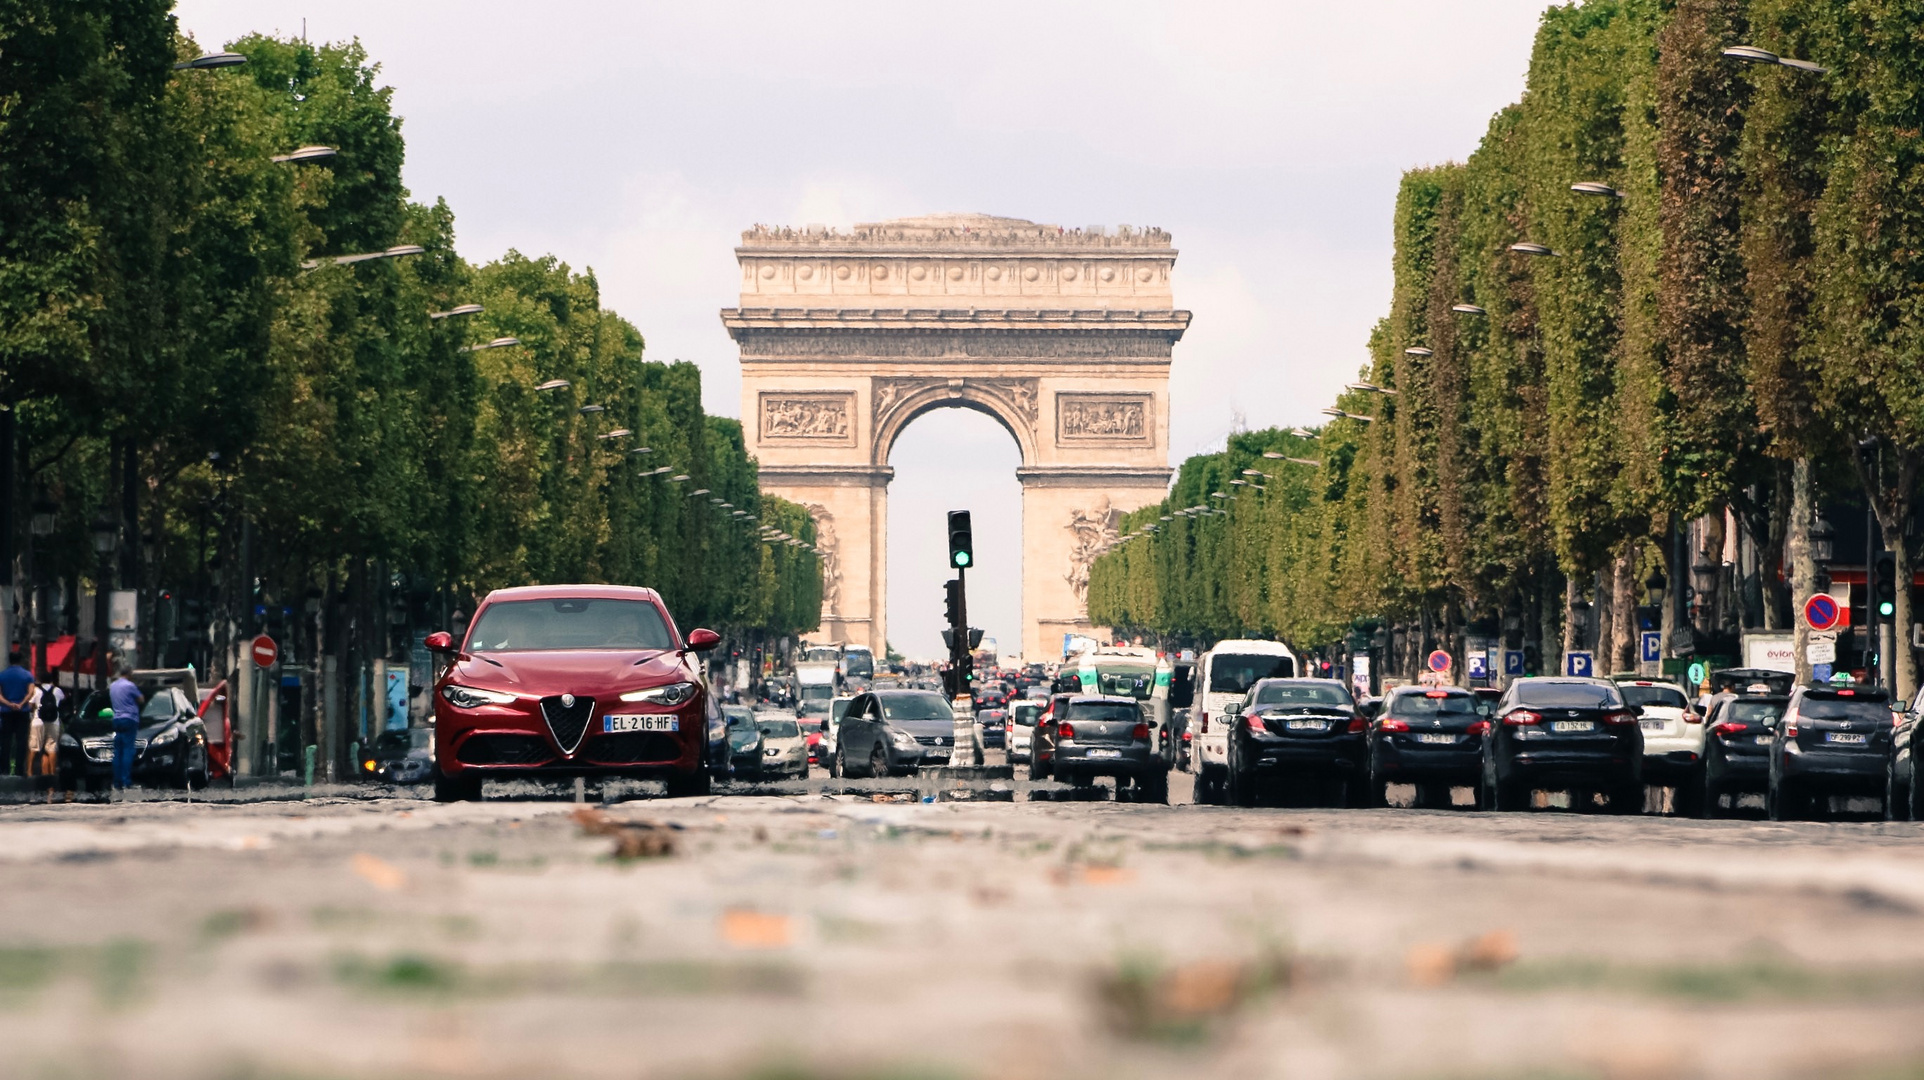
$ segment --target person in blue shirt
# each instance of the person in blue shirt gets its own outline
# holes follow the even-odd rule
[[[131,666],[124,659],[116,664],[116,679],[107,687],[112,708],[114,736],[113,759],[113,784],[116,790],[124,791],[131,786],[139,718],[146,699],[131,678]]]
[[[31,722],[31,706],[35,685],[32,673],[22,665],[23,654],[17,650],[10,652],[10,666],[0,671],[0,775],[29,775],[27,758],[29,729]]]

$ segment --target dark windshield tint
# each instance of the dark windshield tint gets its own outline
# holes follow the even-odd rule
[[[1229,654],[1213,656],[1210,661],[1209,692],[1243,694],[1260,679],[1293,677],[1296,673],[1293,660],[1289,656]]]
[[[1536,707],[1579,708],[1615,707],[1623,703],[1614,687],[1596,684],[1574,683],[1534,683],[1518,687],[1517,704]]]
[[[1033,726],[1042,710],[1042,706],[1038,704],[1018,704],[1011,710],[1011,723],[1022,726]]]
[[[1670,686],[1645,686],[1632,684],[1619,686],[1620,692],[1626,704],[1635,707],[1652,706],[1682,709],[1688,707],[1688,701],[1680,689]]]
[[[1722,719],[1738,723],[1772,724],[1781,716],[1785,708],[1785,702],[1745,701],[1733,701],[1726,706]]]
[[[638,650],[665,650],[673,647],[672,637],[658,608],[645,601],[596,598],[573,598],[549,600],[507,601],[486,605],[469,637],[469,651],[482,652],[615,649]]]
[[[1138,722],[1141,718],[1140,710],[1136,706],[1117,703],[1078,703],[1072,702],[1068,709],[1068,719],[1072,722],[1078,721],[1097,722]]]
[[[1261,706],[1323,706],[1348,707],[1351,702],[1348,692],[1339,684],[1324,682],[1299,682],[1275,681],[1260,685],[1257,690],[1254,704]]]
[[[1407,693],[1394,696],[1391,700],[1388,715],[1400,717],[1425,717],[1443,715],[1472,715],[1478,712],[1475,699],[1467,693],[1446,693],[1442,696],[1430,696],[1426,693]]]
[[[754,720],[754,713],[752,709],[742,706],[724,706],[722,711],[730,725],[745,724],[752,724]]]
[[[1799,705],[1799,718],[1814,720],[1873,720],[1887,724],[1891,722],[1892,715],[1888,703],[1831,699],[1808,698]]]
[[[953,721],[953,715],[949,706],[940,695],[932,693],[893,694],[879,698],[886,719],[900,721],[928,720]]]

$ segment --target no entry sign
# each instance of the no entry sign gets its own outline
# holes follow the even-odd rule
[[[1827,594],[1818,593],[1808,598],[1803,607],[1804,617],[1810,629],[1820,631],[1831,630],[1838,625],[1841,615],[1841,607],[1835,599]]]
[[[263,634],[255,638],[251,644],[251,652],[254,663],[257,668],[269,668],[274,665],[278,657],[278,648],[276,642],[269,636]]]

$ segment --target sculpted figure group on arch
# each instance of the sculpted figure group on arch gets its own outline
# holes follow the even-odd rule
[[[1023,501],[1023,656],[1040,659],[1058,655],[1064,634],[1092,634],[1085,607],[1089,563],[1112,538],[1120,513],[1160,500],[1168,486],[1168,378],[1173,346],[1189,324],[1190,313],[1173,308],[1170,278],[1177,252],[1161,230],[1073,230],[984,215],[942,215],[856,226],[852,233],[756,226],[736,250],[742,276],[741,306],[722,311],[723,322],[741,350],[745,434],[766,490],[808,506],[818,521],[818,545],[827,550],[823,638],[886,648],[887,465],[894,440],[914,418],[935,408],[972,408],[996,419],[1020,446]]]

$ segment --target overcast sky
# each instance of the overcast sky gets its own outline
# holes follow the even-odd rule
[[[555,0],[180,0],[181,27],[210,48],[251,30],[362,41],[392,87],[408,146],[406,179],[416,199],[448,198],[464,255],[483,262],[513,248],[596,270],[606,303],[641,327],[652,358],[698,361],[710,411],[740,416],[738,363],[716,312],[738,298],[733,246],[753,223],[841,225],[942,211],[985,212],[1071,226],[1126,223],[1170,229],[1180,253],[1173,288],[1195,321],[1174,355],[1171,462],[1219,447],[1231,427],[1310,423],[1363,361],[1368,330],[1389,303],[1391,202],[1402,169],[1466,157],[1494,111],[1518,97],[1542,0],[1281,0],[1065,3],[974,0],[966,4]],[[897,445],[891,503],[891,639],[912,656],[938,653],[944,555],[939,518],[949,508],[975,509],[977,535],[1007,536],[972,578],[971,615],[1010,650],[1019,646],[1019,493],[1014,442],[987,418],[951,410],[917,421]]]

